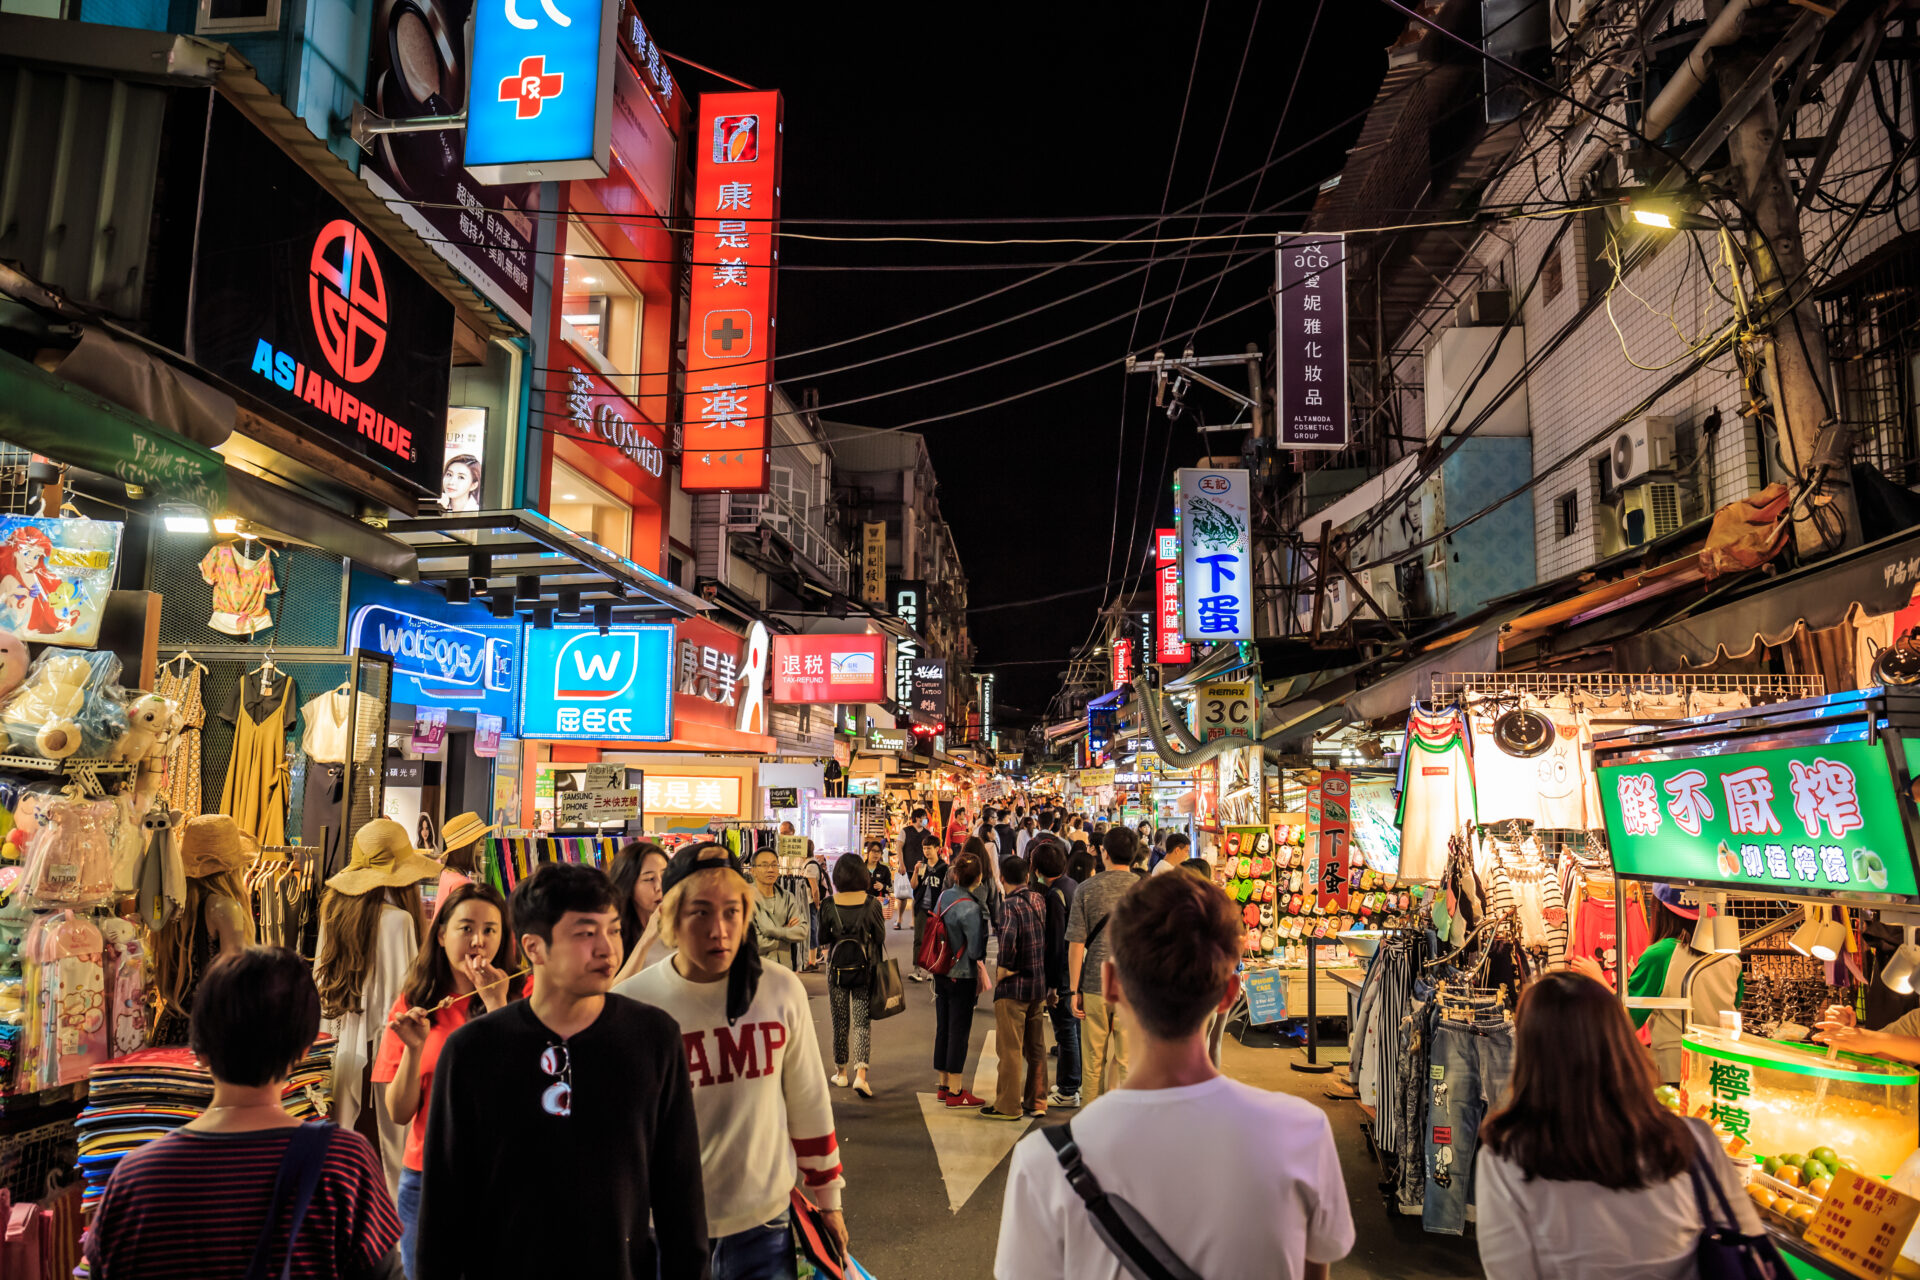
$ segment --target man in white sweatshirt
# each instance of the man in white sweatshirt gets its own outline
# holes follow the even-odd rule
[[[737,858],[716,842],[687,847],[676,854],[663,876],[660,938],[677,949],[672,962],[653,966],[614,988],[616,993],[664,1010],[680,1025],[698,1122],[714,1280],[791,1280],[795,1273],[788,1221],[790,1191],[800,1181],[845,1255],[847,1234],[840,1201],[844,1184],[826,1076],[802,983],[795,974],[776,965],[763,968],[751,937],[754,891]]]

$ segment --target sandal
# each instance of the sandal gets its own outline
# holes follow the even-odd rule
[[[865,1078],[856,1078],[852,1086],[854,1092],[859,1095],[870,1099],[874,1097],[874,1090]]]

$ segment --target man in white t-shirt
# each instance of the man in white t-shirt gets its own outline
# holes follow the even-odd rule
[[[1101,966],[1104,996],[1125,1024],[1133,1061],[1124,1086],[1101,1095],[1066,1126],[1083,1165],[1108,1195],[1127,1201],[1191,1271],[1212,1280],[1322,1280],[1355,1243],[1349,1203],[1326,1113],[1308,1102],[1221,1077],[1209,1056],[1206,1031],[1211,1015],[1230,1006],[1243,931],[1241,919],[1221,889],[1192,875],[1152,876],[1120,898],[1111,911],[1111,953]],[[1071,1186],[1045,1130],[1027,1136],[1015,1149],[1007,1183],[994,1274],[1000,1280],[1124,1280],[1124,1264],[1097,1233],[1091,1211]]]
[[[1175,832],[1167,835],[1164,856],[1153,866],[1153,874],[1175,868],[1188,859],[1191,854],[1191,841],[1184,833]]]

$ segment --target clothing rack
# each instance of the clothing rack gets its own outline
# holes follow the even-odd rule
[[[1602,696],[1634,692],[1655,695],[1679,695],[1691,692],[1718,694],[1745,693],[1755,703],[1788,701],[1823,696],[1827,690],[1820,675],[1724,674],[1493,672],[1436,672],[1431,676],[1430,695],[1435,703],[1452,702],[1467,694],[1503,693],[1544,697],[1576,691]]]
[[[556,836],[539,829],[509,828],[497,835],[486,837],[473,878],[487,883],[504,895],[510,894],[520,881],[533,873],[541,863],[556,862],[589,865],[604,870],[611,864],[625,838],[617,836]]]

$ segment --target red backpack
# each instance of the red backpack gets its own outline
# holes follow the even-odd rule
[[[916,957],[916,964],[922,969],[937,976],[945,976],[955,963],[958,953],[951,943],[944,922],[945,912],[966,899],[957,899],[930,919]]]

